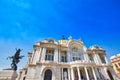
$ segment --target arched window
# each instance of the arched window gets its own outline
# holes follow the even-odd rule
[[[54,40],[49,40],[48,42],[50,43],[54,43]]]
[[[78,52],[78,48],[77,47],[73,47],[72,49],[72,53],[73,61],[80,60],[81,60]]]
[[[72,49],[73,54],[74,53],[78,52],[78,48],[74,47]]]
[[[44,76],[44,80],[52,80],[52,71],[48,69],[48,70],[45,71]]]
[[[102,62],[102,63],[106,63],[104,55],[99,53],[99,56]]]
[[[74,80],[78,80],[79,79],[77,70],[75,68],[74,70]]]

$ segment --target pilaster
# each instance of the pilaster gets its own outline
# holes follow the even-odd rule
[[[99,55],[97,53],[96,55],[98,60],[100,64],[102,63]]]
[[[41,52],[42,48],[39,48],[38,51],[37,56],[36,54],[37,57],[36,61],[40,61]]]
[[[58,52],[58,48],[55,48],[54,57],[54,62],[58,62],[58,56],[59,58]]]
[[[70,62],[71,62],[71,57],[73,56],[70,56],[70,52],[68,50],[67,55],[67,61]]]
[[[78,66],[77,69],[79,80],[81,80],[81,76],[80,71]]]
[[[59,59],[58,58],[59,61],[57,62],[61,62],[61,53],[60,49],[58,49],[58,53]]]
[[[68,68],[68,80],[71,80],[70,76],[71,78],[70,72],[70,68]]]
[[[108,68],[104,67],[104,71],[107,79],[110,79],[108,73],[107,74],[107,69]]]
[[[109,63],[108,59],[105,54],[104,56],[106,63]]]
[[[71,69],[71,76],[72,80],[74,80],[74,71],[72,67]]]
[[[84,67],[87,79],[88,80],[89,80],[89,77],[88,72],[86,67]]]
[[[97,80],[96,74],[94,68],[92,66],[92,70],[94,77],[94,79]]]
[[[88,54],[86,53],[85,52],[87,61],[89,61],[90,60]]]
[[[61,76],[62,76],[62,80],[63,80],[63,68],[61,68],[62,73]]]
[[[93,52],[94,56],[94,59],[95,63],[99,64],[99,62],[96,54],[94,53],[96,52]]]
[[[41,62],[44,62],[45,60],[46,51],[46,47],[43,47],[41,58]]]

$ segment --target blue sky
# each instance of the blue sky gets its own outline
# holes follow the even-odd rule
[[[71,35],[72,35],[74,39],[78,39],[81,38],[86,46],[89,47],[92,45],[99,45],[105,49],[107,54],[108,58],[113,55],[120,53],[120,4],[119,6],[120,2],[119,0],[0,0],[0,55],[1,53],[0,60],[0,69],[7,68],[11,67],[10,66],[10,60],[6,60],[6,57],[13,55],[15,52],[15,48],[22,48],[23,50],[20,54],[25,55],[24,60],[23,58],[19,64],[18,63],[19,68],[25,65],[26,60],[27,56],[27,52],[33,49],[33,44],[38,41],[42,40],[42,39],[51,37],[57,39],[57,40],[61,38],[61,35],[65,35],[66,39]]]

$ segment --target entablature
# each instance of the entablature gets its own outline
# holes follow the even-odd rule
[[[105,54],[105,50],[95,50],[87,49],[86,53],[87,52],[89,54],[94,54],[92,53],[99,54]]]

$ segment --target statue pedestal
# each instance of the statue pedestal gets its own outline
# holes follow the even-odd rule
[[[0,71],[0,80],[16,80],[17,75],[16,71],[15,71],[11,69],[2,69],[4,70]]]

